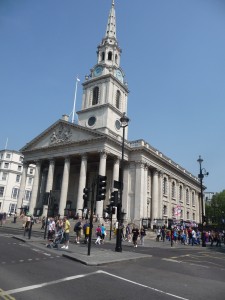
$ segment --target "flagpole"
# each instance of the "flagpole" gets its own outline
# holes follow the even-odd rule
[[[80,80],[77,76],[76,81],[75,93],[74,98],[73,108],[72,115],[72,123],[74,123],[75,113],[76,98],[77,94],[77,89],[78,83]]]
[[[8,138],[7,136],[5,147],[5,151],[7,149],[8,145]]]

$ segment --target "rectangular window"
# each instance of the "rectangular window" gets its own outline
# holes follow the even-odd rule
[[[28,185],[32,185],[32,178],[28,178]]]
[[[20,175],[16,175],[16,182],[20,182]]]
[[[9,212],[7,213],[14,213],[16,208],[16,204],[12,203],[10,203],[9,208]]]
[[[12,197],[13,199],[17,199],[19,191],[19,189],[17,188],[13,188],[12,191]]]
[[[19,160],[22,164],[23,160],[23,157],[21,155]]]
[[[32,175],[33,173],[33,169],[31,168],[29,173]]]
[[[2,180],[5,180],[3,181],[7,180],[7,177],[8,173],[7,172],[3,172],[2,175]]]
[[[10,153],[6,153],[6,158],[9,159],[11,158],[11,154]]]
[[[22,170],[22,166],[18,166],[18,171],[21,171]]]
[[[3,197],[4,193],[4,187],[1,187],[0,185],[0,197]]]
[[[31,191],[26,190],[25,193],[25,199],[26,201],[30,201],[31,195]]]
[[[4,168],[8,169],[9,167],[9,163],[4,163]]]

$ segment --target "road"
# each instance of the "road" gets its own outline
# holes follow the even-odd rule
[[[140,251],[151,254],[151,258],[112,264],[96,267],[83,265],[65,258],[60,255],[60,251],[52,252],[46,248],[41,249],[33,244],[24,243],[12,238],[10,234],[1,232],[0,239],[0,245],[1,249],[0,256],[0,289],[4,291],[0,299],[18,299],[28,300],[44,299],[48,300],[57,299],[83,299],[87,300],[92,299],[125,299],[136,300],[137,298],[159,300],[179,299],[198,300],[207,299],[212,296],[215,300],[224,300],[225,288],[225,254],[215,249],[208,251],[195,247],[190,247],[183,249],[173,249],[141,247],[135,248],[123,245],[123,249],[130,251]],[[107,244],[100,247],[114,247],[114,245]]]

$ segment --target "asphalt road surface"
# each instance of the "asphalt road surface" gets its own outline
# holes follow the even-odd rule
[[[125,299],[136,300],[137,298],[159,300],[180,299],[197,300],[213,298],[215,300],[225,300],[225,253],[218,251],[204,251],[200,248],[174,249],[144,248],[137,248],[127,247],[129,251],[146,251],[153,256],[147,259],[140,259],[133,261],[105,265],[98,267],[86,266],[63,257],[60,254],[60,250],[53,253],[45,249],[41,249],[32,244],[23,243],[12,238],[10,234],[0,234],[0,284],[1,294],[0,299],[34,300],[39,299],[44,299],[48,300],[57,299],[83,299],[87,300],[92,299]],[[113,245],[106,245],[110,247]]]

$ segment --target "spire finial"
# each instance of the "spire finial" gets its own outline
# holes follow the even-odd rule
[[[115,8],[115,2],[116,1],[112,0],[112,5],[110,10],[107,24],[106,33],[106,37],[115,37],[116,39],[116,25]]]

